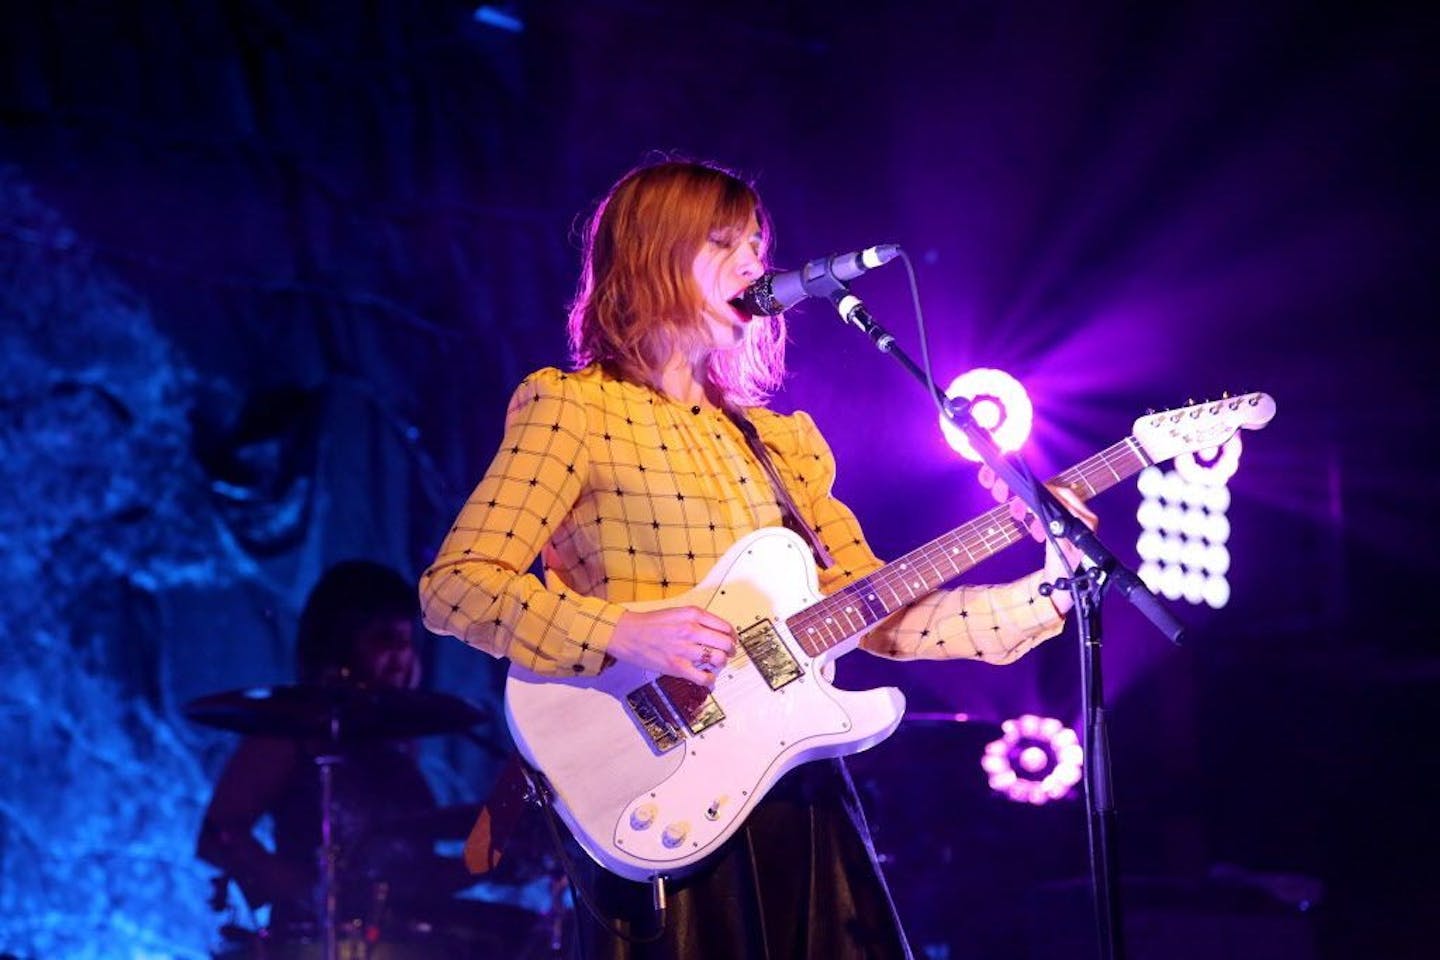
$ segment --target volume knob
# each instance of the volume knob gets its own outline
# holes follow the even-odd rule
[[[662,834],[662,842],[666,847],[673,848],[680,846],[685,841],[690,829],[690,824],[686,821],[679,821],[667,825]]]
[[[654,824],[658,811],[656,805],[652,803],[646,803],[635,808],[630,818],[631,827],[637,830],[645,830]]]

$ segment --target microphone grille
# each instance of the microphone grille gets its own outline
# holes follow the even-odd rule
[[[784,311],[786,305],[775,296],[773,288],[774,274],[767,272],[750,285],[741,295],[730,303],[754,316],[775,316]]]

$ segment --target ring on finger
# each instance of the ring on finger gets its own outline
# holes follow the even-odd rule
[[[702,645],[700,655],[696,665],[703,669],[712,665],[711,656],[712,650],[709,646]]]

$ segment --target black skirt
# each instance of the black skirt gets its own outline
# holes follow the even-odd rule
[[[696,872],[668,883],[668,906],[665,927],[656,940],[642,943],[656,933],[650,885],[625,880],[600,869],[571,841],[572,883],[579,885],[606,919],[602,925],[576,897],[578,960],[910,960],[911,955],[873,849],[865,819],[847,770],[839,759],[810,762],[784,776],[753,811],[740,831]]]

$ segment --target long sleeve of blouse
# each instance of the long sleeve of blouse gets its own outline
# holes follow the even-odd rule
[[[1043,641],[1059,633],[1065,621],[1051,600],[1038,592],[1044,573],[1040,570],[1003,585],[961,585],[929,592],[887,618],[862,639],[861,646],[869,652],[892,659],[979,659],[996,665],[1012,662]],[[800,461],[811,465],[796,478],[808,496],[811,523],[835,562],[820,572],[821,591],[828,595],[880,569],[885,564],[873,554],[852,511],[832,494],[836,463],[827,443],[809,416],[802,412],[792,416]]]
[[[681,405],[644,387],[618,380],[593,367],[571,373],[546,368],[526,378],[512,396],[500,449],[451,528],[419,586],[426,627],[541,673],[556,675],[595,674],[605,667],[608,641],[627,602],[671,598],[692,588],[734,542],[755,529],[782,524],[782,512],[767,477],[733,424],[719,412]],[[862,643],[869,651],[892,658],[974,658],[1007,663],[1059,630],[1062,620],[1049,600],[1038,596],[1039,572],[1008,585],[935,591],[884,621]],[[821,590],[827,594],[883,566],[869,547],[852,512],[831,493],[836,468],[830,449],[807,413],[784,415],[760,408],[748,411],[789,492],[836,560],[820,574]],[[529,571],[538,556],[543,561],[544,581]]]

